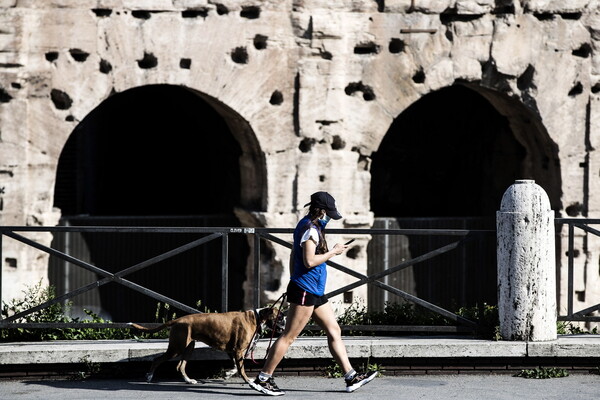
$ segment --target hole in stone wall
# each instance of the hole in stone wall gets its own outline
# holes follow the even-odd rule
[[[585,291],[575,291],[575,293],[577,297],[577,301],[580,302],[585,302]]]
[[[375,0],[376,4],[377,4],[377,8],[378,12],[384,12],[385,10],[385,1],[383,0]]]
[[[241,17],[249,19],[255,19],[259,18],[260,14],[260,8],[256,6],[243,6],[241,11],[240,14]]]
[[[16,89],[21,89],[22,85],[17,82],[12,82],[11,84],[11,88],[12,87]]]
[[[217,14],[220,15],[225,15],[229,13],[229,10],[225,5],[221,4],[217,4],[216,6]]]
[[[133,10],[131,13],[131,14],[134,18],[147,20],[151,18],[151,12],[146,10]]]
[[[304,153],[306,153],[310,151],[316,142],[316,140],[311,138],[305,138],[300,142],[299,146],[299,150]]]
[[[514,0],[495,0],[494,3],[494,7],[492,11],[493,14],[514,14],[515,10],[514,4]]]
[[[378,45],[372,42],[367,42],[365,43],[361,43],[357,44],[354,48],[354,54],[364,55],[369,54],[378,54],[380,49]]]
[[[328,126],[334,123],[336,123],[336,121],[326,120],[316,120],[315,122],[324,126]]]
[[[58,52],[52,51],[53,52],[49,52],[45,53],[45,59],[50,62],[52,62],[58,59],[59,55]]]
[[[270,100],[269,99],[270,104],[275,105],[279,105],[283,103],[283,96],[281,92],[277,90],[275,90],[272,94]]]
[[[573,257],[575,258],[579,257],[580,253],[581,252],[577,249],[573,249]],[[569,257],[570,255],[570,251],[566,251],[568,252],[565,252],[565,256]]]
[[[471,22],[480,18],[484,15],[482,14],[457,14],[455,10],[452,10],[448,12],[444,12],[440,14],[440,20],[442,24],[446,25],[453,22]]]
[[[426,76],[423,70],[421,69],[420,69],[413,75],[412,79],[415,83],[420,84],[424,83],[426,78]]]
[[[70,108],[72,104],[72,100],[68,94],[63,91],[56,89],[52,89],[50,95],[51,95],[51,99],[55,107],[60,110],[65,110]]]
[[[85,62],[89,56],[89,53],[86,52],[80,49],[70,49],[69,52],[71,56],[75,61],[80,62]]]
[[[7,103],[11,101],[12,99],[12,98],[4,88],[0,87],[0,103]]]
[[[348,84],[344,91],[348,95],[352,95],[359,91],[363,93],[363,99],[367,101],[371,101],[375,99],[375,95],[371,87],[365,85],[361,82],[353,82]]]
[[[320,182],[324,182],[326,179],[325,175],[319,175],[319,180]]]
[[[592,52],[591,44],[587,43],[583,43],[581,47],[577,49],[572,51],[572,54],[575,56],[585,58],[589,57]]]
[[[533,13],[534,17],[538,19],[540,21],[548,21],[554,19],[554,14],[548,13]]]
[[[101,59],[99,65],[99,71],[104,74],[107,74],[111,72],[112,70],[112,65],[107,60]]]
[[[236,47],[231,53],[231,57],[232,59],[235,63],[244,64],[248,63],[248,55],[247,51],[245,47]]]
[[[344,148],[346,144],[344,140],[338,135],[334,135],[333,138],[331,145],[331,148],[334,150],[339,150]]]
[[[325,59],[326,60],[331,60],[333,58],[332,53],[331,53],[327,51],[321,51],[320,54],[321,58]]]
[[[136,61],[138,62],[138,66],[143,69],[149,69],[154,68],[158,65],[157,58],[151,53],[144,53],[144,57],[140,60]]]
[[[360,251],[360,246],[354,246],[347,250],[346,255],[349,258],[353,259],[357,259],[359,255]]]
[[[5,266],[9,268],[13,268],[16,269],[17,267],[17,260],[14,258],[5,258]]]
[[[258,34],[254,36],[253,44],[254,42],[254,47],[258,50],[262,50],[267,48],[267,41],[268,37],[263,35]]]
[[[179,65],[181,69],[190,69],[191,67],[191,59],[187,58],[181,58],[180,61]]]
[[[389,52],[395,54],[399,53],[404,51],[405,45],[405,43],[400,39],[396,38],[392,38],[390,41],[388,48]]]
[[[593,85],[591,89],[592,93],[596,94],[596,93],[600,92],[600,83],[595,83],[597,84]]]
[[[583,91],[583,85],[580,83],[582,82],[577,82],[573,88],[569,91],[568,95],[571,96],[575,96],[581,94]]]
[[[185,18],[195,18],[199,17],[206,18],[208,15],[208,9],[203,8],[203,9],[186,10],[182,11],[182,17]]]
[[[449,28],[445,29],[445,35],[446,39],[450,42],[453,42],[454,38],[453,31],[448,27]]]
[[[65,121],[69,122],[73,122],[75,119],[73,115],[68,115],[65,119]]]
[[[357,163],[357,167],[359,171],[368,171],[370,168],[370,157],[365,156],[363,155],[359,155],[358,161]]]
[[[517,79],[517,87],[522,91],[532,87],[533,86],[533,80],[535,72],[535,68],[531,65],[529,65],[522,75]]]
[[[571,13],[559,13],[559,14],[563,19],[568,20],[578,20],[581,18],[582,14],[583,13],[578,12],[575,12]]]
[[[92,9],[92,12],[98,17],[107,17],[111,15],[112,14],[112,10],[110,9],[105,9],[95,8],[97,9]]]
[[[581,214],[583,210],[583,206],[580,202],[576,202],[572,204],[568,206],[567,206],[565,210],[568,216],[573,217],[575,217]]]

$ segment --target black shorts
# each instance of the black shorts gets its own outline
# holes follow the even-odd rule
[[[318,296],[306,291],[298,286],[297,284],[292,281],[290,281],[287,288],[287,301],[298,305],[309,306],[313,306],[316,308],[328,302],[328,299],[324,296]]]

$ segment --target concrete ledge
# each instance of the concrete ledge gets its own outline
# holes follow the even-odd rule
[[[587,334],[583,335],[568,335],[560,336],[556,341],[540,342],[530,342],[528,345],[528,356],[533,357],[600,357],[600,335],[592,335]]]
[[[464,337],[442,337],[420,336],[392,337],[344,337],[350,358],[477,358],[487,359],[494,358],[549,357],[565,358],[574,357],[600,357],[600,335],[564,335],[554,341],[544,342],[518,342],[481,340]],[[165,340],[69,341],[0,343],[0,365],[82,363],[86,362],[103,363],[150,361],[165,351],[169,342]],[[332,359],[325,337],[301,337],[291,347],[286,355],[285,359]],[[197,341],[193,360],[228,360],[227,354],[212,349],[203,343]],[[264,358],[270,339],[262,339],[258,343],[253,355],[255,359]]]

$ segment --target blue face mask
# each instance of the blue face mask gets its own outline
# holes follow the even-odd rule
[[[321,229],[324,229],[327,223],[330,221],[331,217],[330,217],[327,215],[323,216],[325,217],[319,219],[318,221],[321,227]]]

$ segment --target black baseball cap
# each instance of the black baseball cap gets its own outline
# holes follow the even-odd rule
[[[335,204],[335,200],[329,193],[322,191],[316,192],[311,195],[311,202],[306,204],[305,207],[310,205],[316,208],[320,208],[325,210],[327,215],[333,219],[337,220],[342,218],[341,214],[338,211]]]

